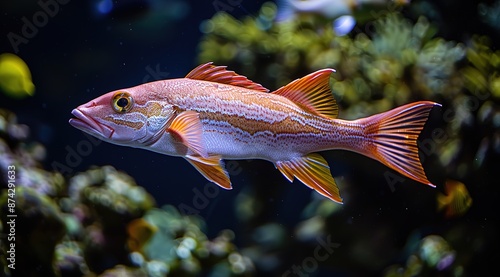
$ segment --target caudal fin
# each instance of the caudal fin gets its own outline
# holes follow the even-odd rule
[[[418,151],[417,140],[427,120],[431,109],[436,106],[440,106],[440,104],[427,101],[422,101],[405,105],[386,112],[374,115],[360,120],[365,128],[367,138],[371,140],[371,143],[364,154],[377,160],[392,169],[407,177],[417,181],[435,187],[429,181],[426,176],[420,161]]]

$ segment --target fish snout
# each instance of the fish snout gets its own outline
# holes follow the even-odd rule
[[[95,136],[107,138],[111,138],[114,132],[114,130],[110,127],[97,121],[91,116],[85,113],[85,109],[95,106],[94,101],[89,103],[81,106],[75,109],[71,112],[74,117],[69,120],[69,124],[78,129],[85,132]]]

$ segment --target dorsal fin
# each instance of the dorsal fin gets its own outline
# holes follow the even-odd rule
[[[187,78],[208,81],[226,84],[242,87],[259,91],[264,92],[270,91],[261,85],[250,80],[246,77],[238,74],[233,71],[226,70],[226,66],[214,66],[211,61],[208,63],[202,64],[195,68],[184,77]]]
[[[338,106],[334,98],[330,87],[329,80],[332,72],[336,71],[333,69],[323,69],[312,73],[304,77],[297,79],[273,92],[272,93],[283,96],[311,112],[317,115],[324,116],[331,118],[337,118],[338,114]]]

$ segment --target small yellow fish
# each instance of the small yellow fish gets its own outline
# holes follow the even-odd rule
[[[158,229],[158,228],[142,218],[138,218],[130,222],[127,227],[127,231],[128,237],[127,242],[127,246],[130,252],[142,252],[142,250],[147,243]]]
[[[437,200],[437,207],[438,211],[445,210],[445,217],[449,218],[461,216],[465,214],[469,209],[473,202],[471,197],[465,185],[459,181],[448,179],[445,184],[446,195],[438,193]]]
[[[18,99],[24,98],[27,96],[31,96],[34,94],[35,88],[34,84],[32,83],[30,70],[24,61],[16,55],[8,53],[0,54],[0,88],[7,96]]]

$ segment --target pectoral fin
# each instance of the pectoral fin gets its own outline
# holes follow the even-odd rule
[[[192,151],[201,156],[207,158],[208,154],[203,140],[202,125],[199,119],[198,113],[193,111],[184,111],[177,116],[172,122],[167,130],[170,134],[176,138]]]
[[[228,174],[223,167],[221,157],[217,155],[210,156],[206,158],[197,156],[191,156],[186,156],[185,159],[193,165],[205,178],[214,183],[227,190],[232,189],[231,183]]]
[[[303,157],[297,158],[287,161],[279,161],[275,163],[276,166],[279,170],[289,181],[293,181],[294,176],[307,186],[315,190],[319,193],[332,200],[339,203],[342,203],[342,199],[339,194],[339,190],[331,174],[327,162],[318,154],[312,153],[314,154],[309,154]]]

